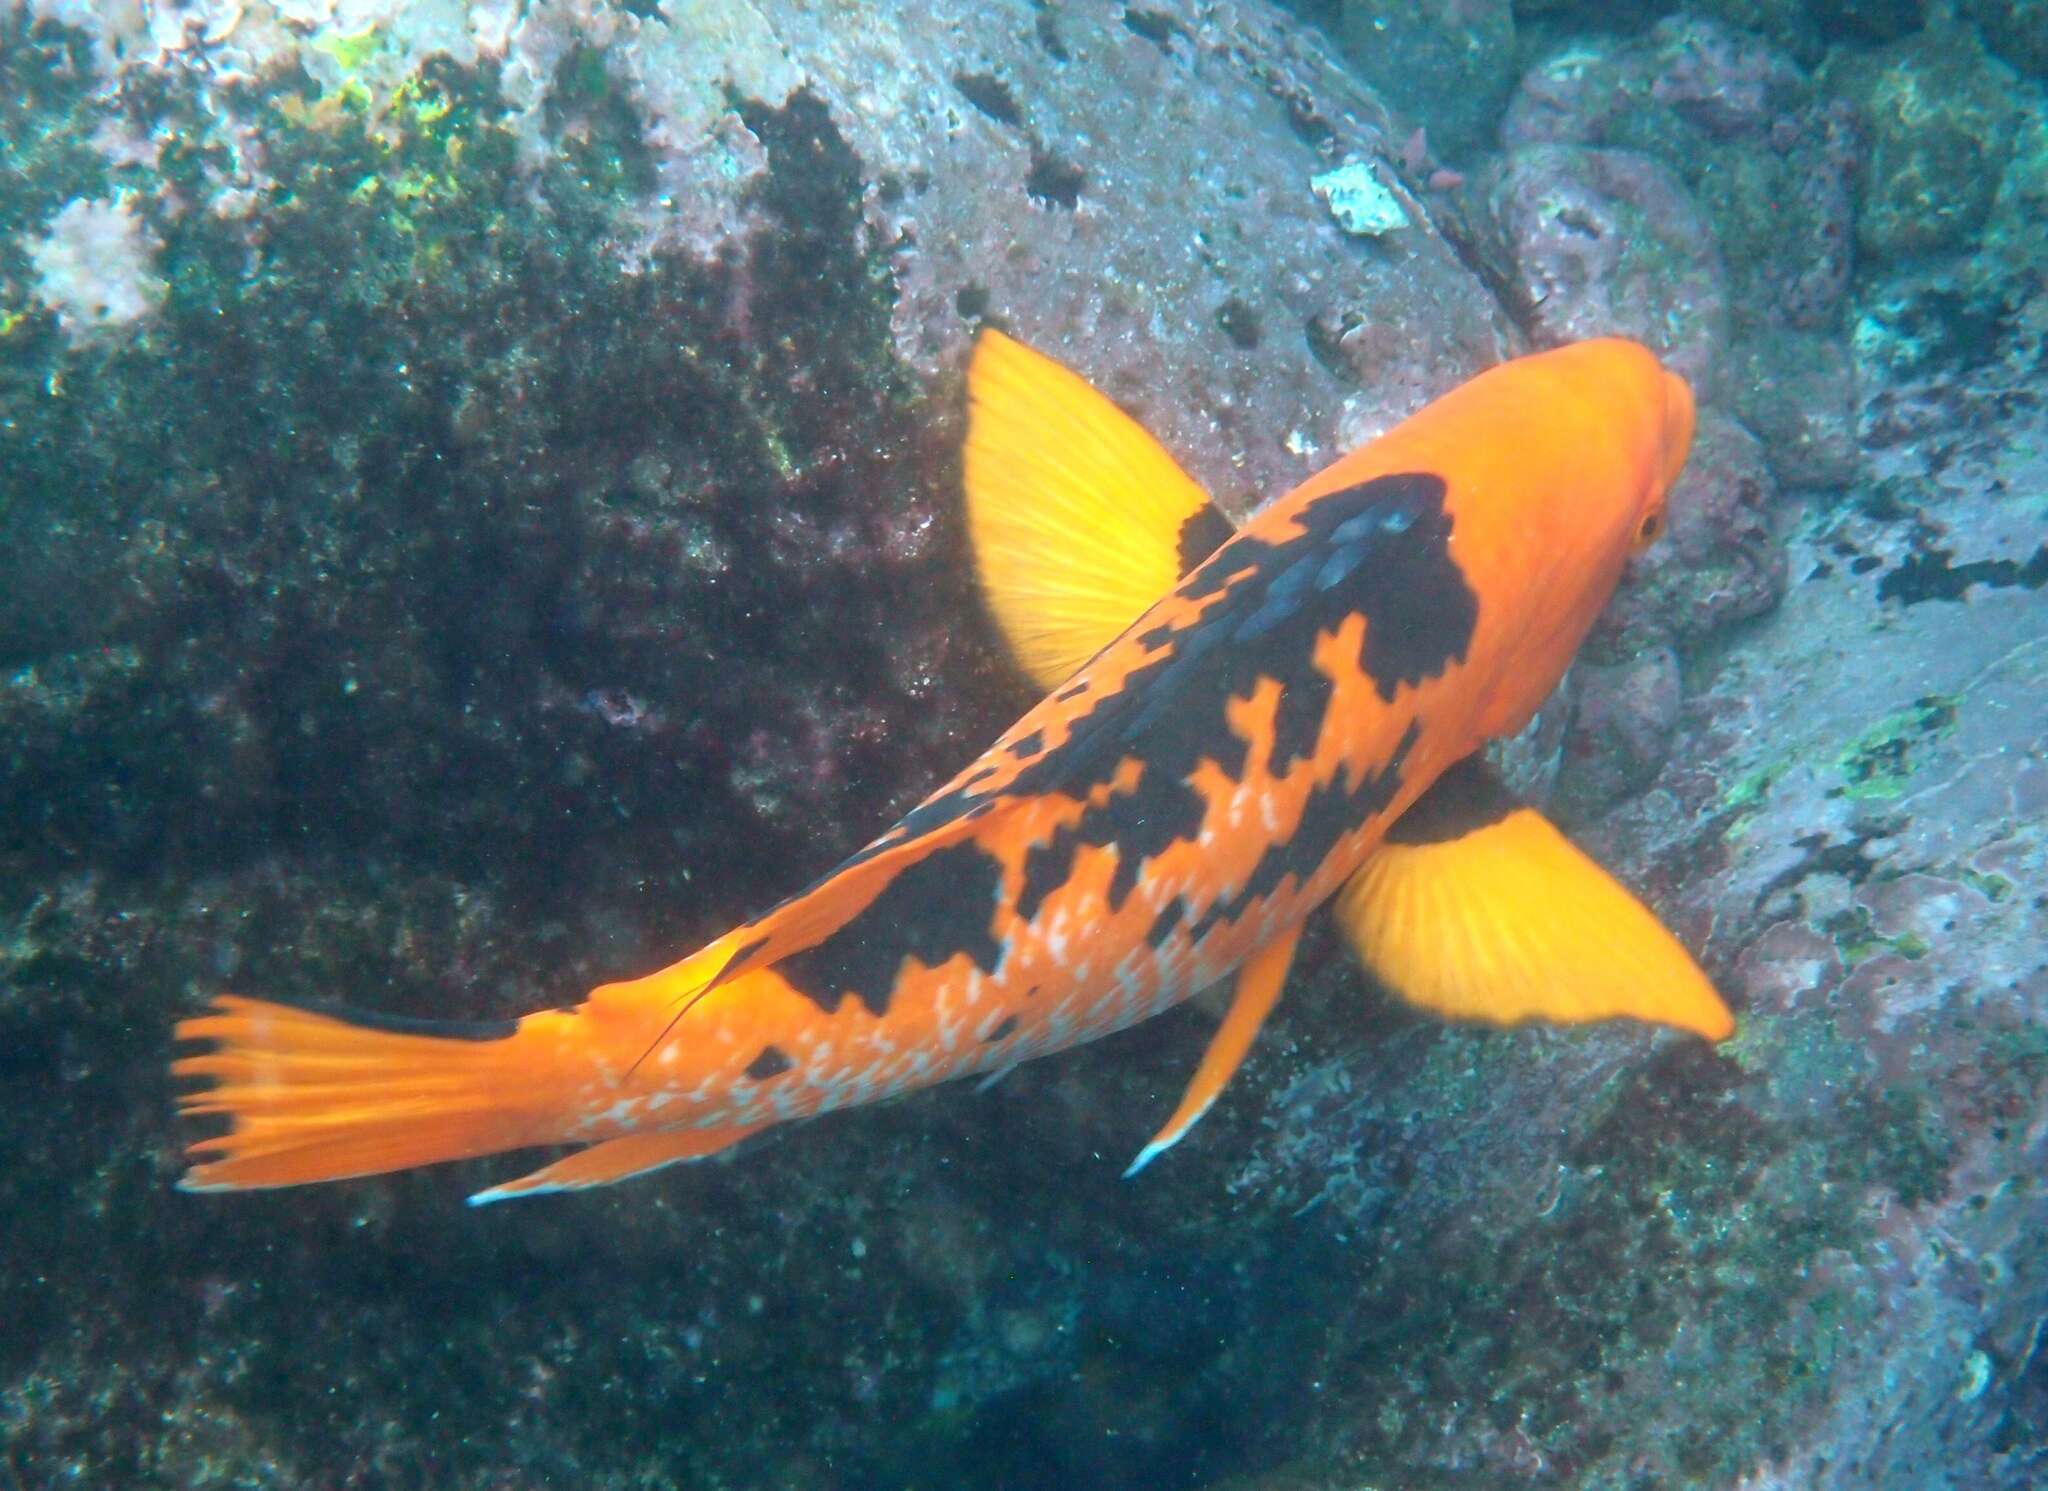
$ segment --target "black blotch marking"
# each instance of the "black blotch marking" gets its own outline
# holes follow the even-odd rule
[[[1385,837],[1388,843],[1416,845],[1450,842],[1498,822],[1524,805],[1477,756],[1468,756],[1443,772],[1430,787],[1389,829]]]
[[[1015,1032],[1019,1024],[1019,1020],[1015,1013],[1007,1016],[983,1039],[984,1043],[992,1044],[1007,1038]]]
[[[1334,690],[1334,684],[1319,671],[1310,671],[1284,689],[1276,707],[1268,769],[1275,776],[1284,774],[1296,760],[1309,758],[1315,750]]]
[[[1008,85],[1001,79],[990,73],[956,73],[951,81],[961,94],[981,112],[995,122],[1014,128],[1022,127],[1023,117],[1014,95]]]
[[[794,1063],[791,1058],[779,1048],[771,1044],[764,1047],[757,1057],[744,1069],[744,1076],[755,1082],[765,1082],[792,1070]]]
[[[1868,573],[1880,567],[1883,563],[1882,559],[1874,555],[1862,555],[1853,560],[1849,567],[1852,574],[1859,575]]]
[[[1303,510],[1300,533],[1279,543],[1239,535],[1221,546],[1176,588],[1182,599],[1209,603],[1193,620],[1154,626],[1138,639],[1152,654],[1116,691],[1096,695],[1075,718],[1061,747],[1023,763],[998,798],[1059,795],[1080,806],[1113,781],[1126,758],[1140,763],[1134,787],[1091,806],[1027,854],[1014,910],[1028,921],[1070,876],[1081,844],[1114,848],[1119,859],[1107,894],[1111,911],[1119,910],[1151,858],[1198,835],[1207,804],[1190,780],[1202,760],[1239,779],[1249,766],[1249,745],[1229,727],[1226,706],[1269,677],[1282,686],[1270,768],[1278,772],[1312,751],[1326,719],[1333,684],[1314,664],[1314,644],[1355,612],[1367,618],[1360,665],[1385,700],[1465,658],[1477,618],[1477,598],[1450,555],[1445,482],[1431,473],[1388,475],[1325,495]],[[906,956],[916,955],[929,966],[965,950],[984,971],[994,971],[1000,952],[990,929],[1001,866],[970,842],[933,852],[903,869],[866,908],[818,946],[780,961],[779,972],[829,1010],[851,993],[880,1015]],[[1334,782],[1313,789],[1297,834],[1266,852],[1240,896],[1205,910],[1194,935],[1221,919],[1234,919],[1292,872],[1306,879],[1343,835],[1392,800],[1416,731],[1413,725],[1392,761],[1350,788]],[[990,808],[996,797],[965,785],[919,806],[888,834],[826,876]],[[1079,679],[1057,693],[1063,701],[1089,691]],[[733,971],[760,946],[756,941],[727,965]]]
[[[1305,803],[1301,820],[1291,838],[1268,847],[1237,895],[1214,902],[1190,928],[1190,936],[1198,943],[1220,922],[1234,922],[1275,892],[1291,875],[1298,886],[1309,879],[1341,840],[1391,803],[1400,788],[1406,757],[1420,736],[1420,725],[1412,720],[1386,766],[1366,774],[1356,786],[1345,786],[1341,777],[1313,788]]]
[[[1070,876],[1079,841],[1072,827],[1064,826],[1056,829],[1049,843],[1032,848],[1026,855],[1024,879],[1014,907],[1018,916],[1028,922],[1034,918],[1048,895],[1066,882]]]
[[[777,961],[776,971],[791,987],[830,1013],[848,997],[858,998],[877,1019],[886,1014],[892,991],[906,961],[913,957],[930,968],[964,952],[983,973],[993,973],[1003,950],[991,931],[1001,880],[1001,863],[971,842],[941,848],[903,867],[868,905],[818,944]]]
[[[354,1008],[338,1002],[315,1000],[292,1002],[292,1007],[304,1009],[361,1028],[392,1033],[477,1042],[503,1040],[515,1034],[519,1023],[515,1020],[460,1021],[410,1017]]]
[[[1031,164],[1024,183],[1028,195],[1038,201],[1069,210],[1075,209],[1087,178],[1084,170],[1053,152],[1034,149]]]
[[[1185,897],[1177,896],[1160,910],[1146,936],[1147,945],[1156,950],[1162,946],[1174,929],[1185,919],[1187,908]]]
[[[1192,602],[1222,595],[1194,620],[1151,627],[1136,640],[1158,655],[1133,671],[1121,689],[1097,698],[1073,723],[1062,748],[1022,768],[1007,790],[1019,796],[1058,793],[1080,803],[1112,781],[1126,757],[1142,763],[1136,787],[1088,810],[1027,853],[1017,912],[1028,921],[1071,873],[1080,844],[1115,847],[1120,857],[1107,894],[1111,911],[1119,910],[1149,859],[1197,835],[1207,804],[1190,779],[1204,759],[1238,779],[1248,766],[1248,745],[1227,724],[1227,702],[1250,695],[1260,678],[1273,678],[1282,688],[1270,768],[1277,773],[1312,751],[1327,716],[1333,683],[1314,663],[1314,644],[1355,612],[1367,618],[1359,665],[1388,702],[1400,686],[1436,676],[1467,654],[1479,610],[1476,596],[1448,551],[1452,520],[1444,510],[1445,482],[1431,473],[1388,475],[1325,495],[1303,510],[1300,534],[1278,543],[1238,535],[1181,583],[1176,594]],[[1320,787],[1319,811],[1340,825],[1385,805],[1399,785],[1399,760],[1352,789]],[[1293,842],[1307,850],[1321,831],[1306,821]]]
[[[2009,559],[1976,561],[1954,566],[1952,551],[1938,549],[1911,557],[1886,574],[1877,585],[1879,602],[1897,600],[1907,607],[1929,600],[1964,600],[1970,587],[1981,584],[1993,588],[2022,587],[2035,590],[2048,583],[2048,544],[2043,544],[2023,566]]]
[[[1206,503],[1182,523],[1177,540],[1177,555],[1180,574],[1184,576],[1189,573],[1235,535],[1235,529],[1228,518],[1212,503]]]
[[[1042,730],[1033,730],[1010,744],[1008,751],[1015,758],[1024,759],[1039,755],[1043,748],[1044,739]]]

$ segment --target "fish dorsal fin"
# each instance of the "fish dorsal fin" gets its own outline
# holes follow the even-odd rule
[[[1655,915],[1536,811],[1519,801],[1474,757],[1448,770],[1404,816],[1338,895],[1335,909],[1339,925],[1368,970],[1405,1001],[1443,1017],[1508,1024],[1531,1020],[1577,1023],[1620,1017],[1670,1025],[1719,1041],[1733,1032],[1733,1018],[1701,969]]]
[[[963,456],[966,508],[976,570],[991,611],[1019,665],[1043,688],[1061,683],[1141,615],[1234,531],[1229,520],[1146,431],[1076,373],[993,329],[981,332],[968,370],[969,428]]]

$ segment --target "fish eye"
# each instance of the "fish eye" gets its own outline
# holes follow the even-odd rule
[[[1646,513],[1641,520],[1637,532],[1634,547],[1639,551],[1656,542],[1664,531],[1665,519],[1662,509],[1658,508]]]

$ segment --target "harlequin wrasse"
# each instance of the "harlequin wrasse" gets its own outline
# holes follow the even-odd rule
[[[1073,373],[995,332],[982,334],[968,370],[967,521],[985,598],[1022,667],[1049,693],[986,751],[884,834],[813,885],[664,970],[595,989],[582,1004],[492,1024],[419,1022],[223,995],[176,1033],[208,1048],[175,1061],[184,1114],[225,1117],[226,1129],[191,1143],[187,1190],[236,1190],[331,1180],[546,1144],[584,1146],[473,1201],[600,1185],[720,1151],[765,1127],[1038,1057],[1134,1024],[1232,976],[1235,996],[1179,1106],[1130,1167],[1134,1172],[1184,1136],[1222,1091],[1280,994],[1304,920],[1326,901],[1363,964],[1396,995],[1446,1017],[1506,1023],[1634,1018],[1723,1039],[1733,1021],[1701,970],[1647,909],[1495,779],[1474,753],[1527,722],[1559,679],[1633,553],[1654,539],[1694,430],[1690,391],[1637,344],[1603,339],[1524,358],[1486,372],[1281,496],[1239,531],[1146,433]]]

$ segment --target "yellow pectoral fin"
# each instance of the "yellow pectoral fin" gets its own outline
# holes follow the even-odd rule
[[[1239,969],[1233,1003],[1211,1041],[1174,1114],[1123,1173],[1129,1179],[1182,1138],[1208,1111],[1243,1061],[1284,986],[1301,931],[1299,923],[1255,952]]]
[[[520,1178],[471,1195],[469,1205],[479,1206],[513,1198],[600,1187],[642,1175],[673,1164],[705,1158],[724,1150],[764,1126],[758,1125],[675,1129],[632,1134],[595,1144]]]
[[[1074,372],[994,330],[984,330],[976,344],[968,374],[969,428],[963,455],[967,518],[977,572],[991,612],[1021,667],[1047,689],[1064,680],[1135,620],[1234,532],[1229,521],[1147,432]]]
[[[1338,922],[1367,969],[1405,1001],[1444,1017],[1507,1024],[1530,1020],[1576,1023],[1622,1017],[1676,1026],[1717,1042],[1733,1033],[1734,1019],[1696,962],[1645,906],[1535,811],[1517,802],[1480,767],[1468,761],[1446,773],[1337,895]]]

